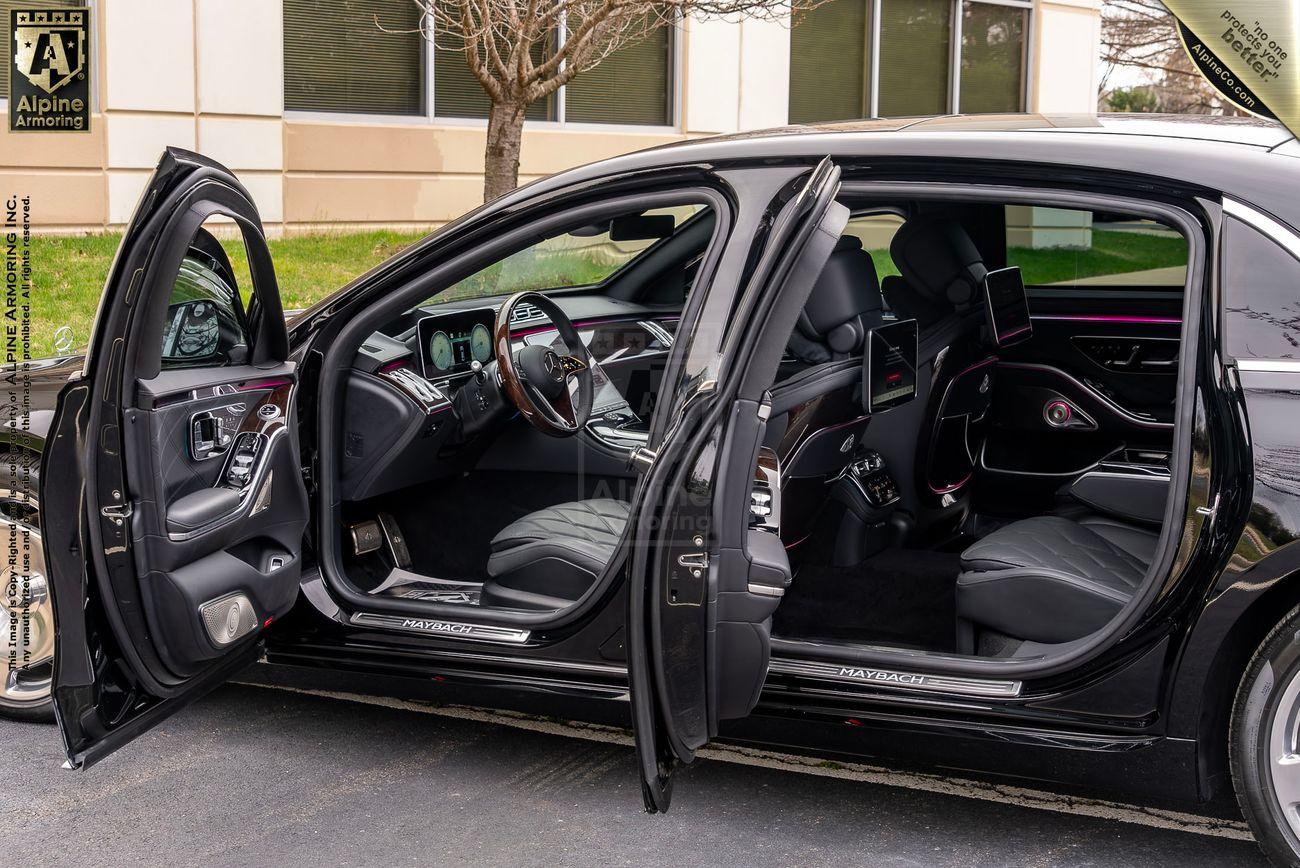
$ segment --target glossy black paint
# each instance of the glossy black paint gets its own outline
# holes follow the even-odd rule
[[[1226,718],[1238,677],[1256,644],[1300,599],[1300,452],[1296,374],[1239,372],[1224,356],[1219,334],[1218,202],[1225,193],[1292,227],[1300,227],[1300,204],[1293,192],[1295,141],[1278,126],[1247,121],[1017,116],[868,122],[743,135],[639,152],[535,182],[461,218],[308,310],[291,325],[291,347],[303,364],[303,400],[310,403],[313,342],[392,287],[550,201],[615,185],[697,178],[735,165],[811,165],[829,153],[850,177],[1013,184],[1121,194],[1179,205],[1198,214],[1209,250],[1196,361],[1200,381],[1192,427],[1191,501],[1204,504],[1221,498],[1212,524],[1191,512],[1173,574],[1136,630],[1088,667],[1028,683],[1023,698],[1011,701],[946,699],[772,674],[757,712],[748,720],[723,726],[724,737],[810,750],[944,765],[1014,777],[1090,786],[1108,792],[1205,799],[1225,780]],[[627,721],[626,676],[622,638],[627,588],[615,587],[589,620],[535,633],[528,648],[489,650],[447,640],[381,633],[347,626],[319,579],[306,578],[299,607],[272,632],[267,647],[270,678],[363,676],[346,679],[353,689],[513,706],[561,716]],[[303,430],[304,457],[310,468],[312,433]],[[307,406],[298,418],[315,418]]]

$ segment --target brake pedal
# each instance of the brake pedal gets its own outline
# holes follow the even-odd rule
[[[387,513],[378,513],[378,521],[383,537],[393,558],[395,567],[402,569],[409,569],[412,563],[411,557],[400,528],[392,515]]]
[[[383,543],[383,534],[378,521],[368,520],[348,526],[355,555],[359,557],[378,551]]]

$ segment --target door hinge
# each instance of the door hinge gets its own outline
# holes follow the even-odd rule
[[[651,468],[657,456],[657,452],[642,445],[631,450],[628,459],[628,464],[630,468],[638,472],[645,473]]]

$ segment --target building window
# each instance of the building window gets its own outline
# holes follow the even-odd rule
[[[434,59],[434,113],[438,116],[450,118],[487,118],[491,102],[482,86],[469,69],[463,51],[440,49],[436,45],[456,45],[457,36],[438,34],[431,52]],[[524,116],[529,120],[557,120],[557,95],[553,95],[529,105]],[[531,53],[534,64],[542,63],[546,53],[544,44],[536,43]]]
[[[804,14],[791,31],[790,122],[805,123],[873,117],[897,117],[949,113],[1015,112],[1025,109],[1026,45],[1031,1],[999,0],[995,3],[975,0],[832,0]]]
[[[454,34],[437,34],[433,46],[422,36],[419,7],[410,0],[284,0],[285,109],[298,111],[486,119],[491,102],[460,51],[437,47],[457,44]],[[528,106],[525,115],[527,120],[665,126],[672,123],[674,28],[660,27],[639,42],[619,50],[557,92]],[[555,49],[538,43],[533,50],[533,63],[539,63]]]
[[[564,88],[565,119],[571,122],[666,126],[671,123],[671,52],[673,28],[660,26],[641,41],[618,50],[593,69],[580,74]]]
[[[284,97],[286,110],[401,115],[419,115],[425,113],[419,8],[409,0],[284,0]]]
[[[942,114],[949,111],[949,98],[952,8],[952,0],[882,0],[880,19],[880,46],[878,114],[885,117]]]
[[[865,117],[870,114],[869,91],[870,10],[868,0],[833,0],[807,11],[791,30],[789,118],[791,123],[808,123]],[[835,63],[828,63],[827,58],[835,58]]]
[[[965,113],[1021,112],[1024,108],[1025,44],[1029,13],[1028,9],[967,1],[963,3],[962,42],[959,109]]]

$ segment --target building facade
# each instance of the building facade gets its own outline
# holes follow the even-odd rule
[[[412,0],[0,0],[6,45],[10,7],[89,5],[92,19],[92,119],[89,133],[0,133],[0,175],[6,189],[32,194],[35,225],[47,232],[103,231],[125,223],[163,146],[175,145],[204,153],[234,169],[251,191],[271,232],[374,226],[424,228],[437,226],[481,203],[486,101],[458,55],[423,37]],[[530,111],[523,142],[521,182],[589,161],[686,138],[802,122],[963,112],[1088,112],[1095,107],[1101,0],[832,0],[795,22],[688,20],[618,54]]]

